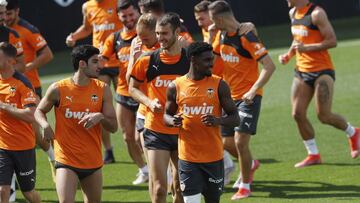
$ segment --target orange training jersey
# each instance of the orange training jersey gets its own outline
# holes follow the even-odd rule
[[[321,33],[316,25],[312,24],[311,13],[317,7],[314,3],[310,3],[305,7],[298,10],[294,10],[291,15],[291,30],[294,40],[303,43],[304,45],[308,44],[319,43],[323,41],[324,39]],[[296,52],[296,56],[297,60],[296,65],[298,70],[302,72],[315,72],[328,69],[334,69],[330,56],[327,50],[323,50],[319,51],[305,52],[302,53]]]
[[[26,64],[33,61],[36,57],[37,54],[47,46],[47,43],[43,37],[40,33],[39,30],[28,22],[20,18],[19,22],[11,27],[13,29],[20,35],[21,40],[24,52],[24,63]],[[25,72],[25,75],[29,80],[34,88],[37,88],[41,86],[37,67],[33,69]]]
[[[19,56],[23,54],[23,48],[21,40],[19,34],[14,30],[2,25],[0,25],[0,42],[7,42],[13,45],[17,50],[17,56]]]
[[[256,35],[252,32],[245,34],[232,34],[222,31],[223,32],[218,32],[214,40],[213,46],[215,54],[220,55],[223,61],[224,66],[222,74],[223,79],[229,84],[231,91],[231,95],[234,100],[240,100],[245,93],[250,90],[258,78],[259,74],[258,65],[258,60],[261,60],[268,52]],[[257,90],[257,94],[262,95],[262,89]]]
[[[179,133],[179,159],[191,162],[200,163],[204,163],[217,161],[223,159],[223,146],[220,131],[220,126],[214,127],[209,127],[202,123],[201,118],[202,115],[209,114],[213,115],[217,117],[221,117],[222,108],[219,100],[218,91],[219,83],[221,79],[216,76],[207,77],[199,81],[188,79],[187,76],[182,76],[174,81],[176,88],[177,95],[176,96],[176,101],[180,113],[182,113],[183,121]]]
[[[116,91],[119,95],[128,96],[130,96],[128,90],[128,85],[126,79],[126,74],[129,60],[130,56],[130,50],[131,42],[136,36],[136,31],[126,31],[123,29],[110,35],[109,35],[105,42],[104,47],[102,51],[102,55],[108,58],[112,56],[115,52],[117,59],[119,60],[120,66],[119,66],[118,85]]]
[[[55,132],[54,148],[55,152],[55,160],[63,164],[82,169],[89,169],[98,168],[103,165],[101,143],[101,125],[99,124],[89,129],[86,129],[77,123],[88,113],[101,112],[105,83],[95,79],[91,79],[89,85],[85,86],[79,86],[74,84],[70,78],[57,82],[57,86],[60,96],[59,104],[55,108],[56,125]]]
[[[147,83],[147,96],[152,100],[156,98],[159,100],[163,108],[164,108],[166,100],[166,90],[169,84],[178,77],[184,75],[188,72],[190,65],[183,48],[180,55],[172,56],[166,55],[159,49],[153,52],[152,52],[150,56],[144,56],[140,58],[135,62],[131,75],[131,77],[138,81],[145,82]],[[149,110],[146,113],[145,124],[145,128],[149,129],[153,131],[165,134],[178,134],[178,129],[169,127],[166,126],[163,121],[163,112],[159,113],[155,113]]]
[[[0,110],[0,149],[13,150],[26,150],[31,149],[35,147],[35,136],[31,124],[14,117],[2,110]],[[24,109],[28,107],[36,107],[36,96],[30,83],[21,73],[15,72],[13,76],[9,78],[4,80],[0,79],[0,102],[9,104],[19,109]]]
[[[116,31],[121,29],[123,25],[120,21],[117,14],[117,1],[113,0],[103,0],[99,2],[95,0],[89,0],[84,4],[85,8],[85,15],[88,22],[92,27],[93,46],[99,48],[102,52],[102,48],[107,37],[112,33]],[[114,54],[105,65],[105,67],[118,67],[118,62]]]

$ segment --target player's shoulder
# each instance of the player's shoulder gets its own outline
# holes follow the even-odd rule
[[[255,42],[255,43],[259,42],[259,39],[253,31],[251,31],[246,33],[245,33],[240,36],[244,37],[247,41],[251,42]]]
[[[108,85],[104,82],[98,79],[94,78],[91,79],[91,80],[94,85],[98,87],[103,88]]]
[[[36,27],[27,21],[21,18],[20,19],[18,23],[18,26],[22,27],[24,29],[29,32],[34,34],[36,33],[40,33],[37,27]]]
[[[12,35],[17,38],[20,38],[20,36],[17,31],[6,26],[0,26],[0,32],[1,34],[5,34]]]
[[[13,78],[17,80],[19,83],[26,87],[30,89],[33,89],[33,87],[30,81],[22,74],[16,71],[15,72],[13,76]]]

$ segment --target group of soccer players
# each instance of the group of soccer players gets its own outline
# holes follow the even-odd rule
[[[249,197],[251,193],[250,185],[261,163],[251,155],[250,138],[257,133],[257,125],[260,112],[263,89],[275,70],[275,66],[266,49],[258,37],[255,26],[251,23],[241,23],[235,18],[230,4],[222,0],[211,2],[202,0],[194,8],[194,14],[203,34],[203,42],[194,42],[177,13],[165,13],[163,0],[141,0],[137,2],[130,0],[90,0],[82,5],[83,22],[76,31],[67,35],[66,44],[73,48],[71,55],[74,72],[73,76],[53,83],[47,90],[43,99],[37,69],[50,61],[53,56],[46,42],[35,27],[19,17],[19,4],[17,0],[0,0],[0,154],[0,202],[9,202],[11,180],[14,172],[21,190],[28,202],[40,202],[40,196],[35,190],[36,169],[34,148],[36,141],[47,154],[56,171],[54,175],[59,202],[73,202],[79,182],[86,202],[101,202],[102,186],[102,165],[115,162],[110,136],[120,128],[130,156],[139,169],[134,185],[148,182],[151,202],[165,203],[168,192],[172,192],[173,202],[200,203],[202,194],[207,203],[219,202],[225,184],[229,184],[234,165],[231,156],[239,160],[240,173],[233,187],[238,190],[230,199],[235,200]],[[332,112],[331,107],[335,75],[334,68],[327,50],[336,46],[336,37],[324,9],[306,0],[287,0],[290,9],[291,28],[294,39],[288,52],[279,56],[279,61],[285,65],[295,54],[297,60],[291,98],[294,118],[309,155],[294,167],[303,167],[322,163],[314,138],[314,130],[305,115],[310,100],[315,97],[317,114],[321,122],[345,131],[349,139],[352,159],[358,157],[360,128],[355,128],[341,116]],[[77,41],[92,34],[93,45],[76,45]],[[54,131],[46,115],[54,107],[56,124]],[[111,82],[115,90],[116,109],[114,108],[111,90]],[[104,159],[102,155],[102,144],[105,150]]]

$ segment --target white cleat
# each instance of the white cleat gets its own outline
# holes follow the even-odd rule
[[[148,182],[149,178],[148,173],[139,172],[136,176],[137,176],[136,181],[135,179],[132,183],[133,185],[137,185],[142,184]]]
[[[224,171],[224,185],[228,185],[230,183],[231,179],[231,175],[234,170],[235,170],[235,166],[233,166],[231,167],[225,168]]]

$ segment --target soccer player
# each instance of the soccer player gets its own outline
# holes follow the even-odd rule
[[[223,79],[229,84],[231,91],[231,96],[235,102],[240,116],[240,125],[234,128],[223,127],[222,132],[224,136],[231,136],[227,139],[235,139],[236,148],[237,150],[241,168],[241,181],[238,192],[232,196],[233,200],[244,198],[250,196],[250,184],[253,178],[254,172],[259,165],[258,161],[253,159],[250,150],[250,140],[251,136],[256,134],[257,123],[259,117],[262,95],[262,88],[267,83],[275,69],[275,65],[268,54],[268,52],[254,32],[245,33],[242,28],[241,23],[236,20],[229,4],[225,1],[216,1],[209,5],[210,16],[216,27],[222,31],[216,35],[214,42],[214,51],[218,56],[222,58],[224,64]],[[259,74],[258,63],[260,63],[264,66]]]
[[[163,0],[140,0],[138,3],[142,14],[147,13],[151,13],[158,17],[160,17],[165,14],[165,9]],[[183,21],[184,20],[180,19],[181,21],[180,32],[179,36],[189,43],[185,46],[188,46],[193,40],[191,35],[188,31],[185,25],[183,25]]]
[[[92,34],[93,46],[97,48],[102,51],[106,38],[112,33],[122,28],[122,24],[119,19],[117,15],[117,1],[113,0],[89,0],[84,3],[82,7],[83,19],[83,23],[74,33],[70,33],[66,39],[66,44],[71,47],[73,47],[77,40],[85,38]],[[105,68],[101,69],[99,79],[105,82],[110,86],[112,81],[115,90],[117,88],[118,70],[119,63],[114,54],[109,59],[104,65]],[[115,158],[113,152],[111,144],[110,133],[104,130],[103,133],[103,143],[105,150],[104,164],[115,162]]]
[[[36,120],[44,130],[44,136],[49,141],[54,139],[56,178],[56,186],[59,202],[74,202],[76,192],[79,180],[84,196],[84,202],[101,202],[102,184],[102,167],[103,163],[101,149],[101,129],[103,128],[111,132],[116,132],[117,128],[116,116],[112,101],[111,90],[107,84],[95,78],[99,75],[100,70],[99,55],[99,50],[93,46],[87,45],[82,45],[74,48],[71,54],[73,66],[75,72],[73,76],[54,83],[49,87],[44,97],[40,102],[36,110],[35,115]],[[46,114],[55,106],[55,116],[56,122],[55,133],[46,118]]]
[[[162,121],[164,110],[164,106],[166,98],[166,88],[174,79],[187,73],[189,68],[189,62],[185,54],[185,50],[180,47],[178,37],[180,30],[180,19],[177,14],[172,13],[168,13],[159,18],[156,24],[156,36],[162,48],[140,58],[135,63],[131,75],[129,86],[130,95],[135,99],[146,106],[148,110],[146,114],[144,136],[144,144],[147,149],[148,159],[148,164],[150,172],[150,184],[152,184],[152,189],[150,189],[152,202],[166,202],[167,186],[167,171],[169,160],[171,160],[172,165],[174,184],[176,188],[173,201],[176,202],[182,202],[182,200],[177,173],[177,139],[178,129],[167,127]],[[140,86],[146,81],[146,94],[141,91]]]
[[[203,194],[207,203],[219,203],[224,183],[223,151],[223,147],[220,130],[220,125],[225,125],[230,127],[234,127],[238,125],[240,120],[236,107],[231,97],[229,86],[219,77],[213,76],[211,72],[214,57],[212,51],[212,46],[204,42],[197,42],[190,44],[187,50],[187,55],[190,61],[190,71],[185,75],[176,79],[167,89],[167,100],[165,106],[164,122],[170,126],[180,128],[179,133],[179,169],[180,183],[185,203],[201,203],[201,194]],[[222,117],[221,112],[222,108],[227,113],[227,117]]]
[[[106,40],[104,44],[104,48],[101,55],[107,59],[115,53],[120,63],[119,70],[118,85],[116,91],[116,111],[118,123],[122,130],[122,134],[126,143],[129,155],[138,167],[139,171],[137,178],[132,184],[137,185],[148,181],[148,168],[142,157],[141,142],[140,144],[139,136],[135,137],[135,128],[136,114],[139,104],[138,102],[131,98],[128,92],[128,85],[125,77],[130,56],[130,46],[132,41],[136,36],[136,24],[140,15],[136,4],[130,0],[124,0],[118,3],[118,15],[120,20],[124,26],[121,30],[111,34]]]
[[[316,112],[319,120],[324,124],[330,125],[345,132],[349,140],[352,158],[358,157],[360,153],[360,144],[359,142],[360,128],[355,128],[340,115],[332,112],[331,108],[334,89],[335,73],[331,58],[327,50],[336,46],[336,36],[324,10],[315,4],[311,3],[307,0],[288,0],[288,4],[291,9],[289,13],[291,21],[291,29],[293,37],[293,42],[288,52],[279,56],[279,60],[282,64],[286,64],[296,54],[296,62],[295,75],[292,86],[292,93],[291,97],[292,109],[292,115],[295,120],[306,149],[307,149],[308,155],[304,160],[296,164],[295,167],[302,167],[321,163],[321,157],[315,141],[315,132],[310,122],[307,117],[307,112],[308,106],[314,96]]]
[[[7,42],[0,42],[0,106],[0,155],[1,159],[0,164],[0,202],[9,202],[11,180],[15,171],[18,183],[23,194],[27,201],[32,202],[40,202],[40,196],[35,190],[36,177],[35,144],[35,137],[31,124],[35,122],[34,115],[37,100],[31,84],[23,75],[16,71],[13,66],[17,53],[16,48]]]
[[[203,37],[203,41],[208,43],[211,44],[212,44],[213,41],[216,34],[218,30],[214,29],[213,30],[209,30],[210,25],[214,24],[213,23],[210,18],[208,10],[208,6],[212,3],[209,1],[207,1],[205,0],[200,2],[194,6],[194,12],[195,18],[198,24],[198,25],[201,29]]]
[[[6,15],[6,11],[7,1],[5,0],[0,0],[0,37],[1,41],[8,42],[14,46],[17,50],[16,63],[14,67],[17,71],[22,72],[26,71],[25,70],[24,59],[23,52],[23,48],[19,34],[15,31],[5,26]]]
[[[42,90],[38,72],[38,68],[42,67],[48,63],[52,60],[53,56],[52,52],[47,43],[43,37],[40,33],[38,29],[25,20],[19,17],[19,12],[20,12],[18,0],[7,0],[6,13],[6,25],[10,28],[16,31],[20,36],[23,47],[24,60],[26,68],[24,74],[28,79],[31,83],[38,98],[41,99],[42,97]],[[46,152],[47,152],[52,169],[53,169],[53,165],[54,157],[53,150],[51,144],[42,139],[42,135],[40,131],[39,126],[35,122],[33,127],[35,132],[37,144]],[[53,173],[53,178],[55,178],[55,174]]]

